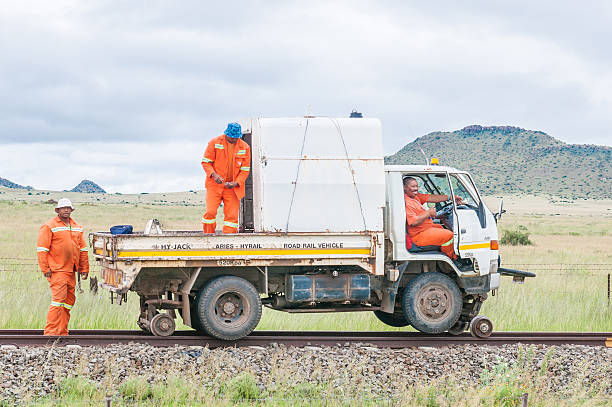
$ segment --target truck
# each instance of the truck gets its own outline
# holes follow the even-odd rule
[[[513,276],[516,282],[534,274],[501,267],[497,222],[503,211],[501,202],[497,213],[489,211],[469,173],[433,162],[422,165],[384,165],[381,121],[373,118],[338,118],[306,116],[294,118],[258,118],[241,120],[243,139],[252,147],[251,172],[245,184],[246,196],[241,202],[238,233],[230,234],[164,230],[158,220],[151,220],[143,230],[125,234],[98,232],[89,234],[93,255],[101,270],[101,286],[110,291],[111,302],[126,302],[129,290],[138,294],[140,303],[139,327],[157,336],[169,336],[175,332],[177,313],[184,323],[202,334],[229,341],[235,341],[251,333],[261,318],[263,306],[289,313],[322,312],[371,312],[384,323],[396,327],[411,326],[424,333],[439,334],[446,332],[457,335],[467,330],[477,337],[489,337],[493,328],[491,320],[478,314],[489,293],[498,289],[501,275]],[[403,182],[406,177],[416,178],[421,192],[448,195],[449,200],[435,204],[440,224],[454,233],[453,246],[462,263],[452,260],[441,252],[438,246],[418,247],[408,240]]]

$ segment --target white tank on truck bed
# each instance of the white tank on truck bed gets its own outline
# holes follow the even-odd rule
[[[253,191],[253,220],[255,232],[383,232],[383,209],[385,205],[384,155],[382,148],[382,129],[379,119],[311,117],[293,118],[262,118],[246,119],[241,121],[243,132],[251,134]]]

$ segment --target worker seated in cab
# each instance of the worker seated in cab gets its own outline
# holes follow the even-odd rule
[[[445,229],[442,225],[433,223],[433,219],[437,217],[435,208],[425,209],[421,206],[425,203],[436,203],[448,201],[451,198],[447,195],[423,194],[418,193],[418,183],[416,179],[412,177],[405,177],[403,181],[407,227],[407,236],[416,246],[439,246],[441,251],[454,261],[458,256],[454,253],[453,234],[451,230]],[[458,205],[462,203],[462,198],[457,196],[455,199]]]

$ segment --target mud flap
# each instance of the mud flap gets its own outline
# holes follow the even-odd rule
[[[395,302],[398,289],[400,283],[403,276],[404,272],[407,267],[407,262],[401,267],[399,267],[399,272],[396,281],[392,282],[386,279],[383,285],[383,293],[381,303],[381,311],[392,314],[395,310]]]

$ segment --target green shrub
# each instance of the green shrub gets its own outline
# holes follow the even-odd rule
[[[291,392],[294,396],[294,397],[306,399],[316,399],[320,398],[325,388],[322,386],[307,382],[303,382],[295,385],[291,390]]]
[[[130,400],[136,401],[140,401],[148,399],[152,397],[152,390],[150,384],[143,378],[140,377],[136,378],[130,378],[126,380],[119,386],[119,391],[123,398]]]
[[[525,226],[519,225],[513,230],[507,229],[503,230],[502,237],[500,241],[502,245],[520,246],[533,245],[533,242],[529,238],[530,234]]]
[[[521,405],[521,397],[526,390],[523,384],[524,378],[522,377],[525,372],[516,365],[510,368],[509,364],[498,359],[497,364],[491,369],[483,369],[480,376],[481,386],[489,391],[489,397],[492,397],[494,406],[499,407],[517,407]],[[522,355],[522,348],[518,352]],[[518,358],[523,358],[520,354]],[[528,361],[531,358],[527,357]]]
[[[167,378],[165,383],[159,382],[154,385],[152,389],[152,398],[160,403],[160,405],[164,405],[170,403],[169,405],[189,405],[189,401],[198,400],[199,396],[198,392],[194,384],[189,381],[175,375],[169,375]]]
[[[224,395],[233,401],[255,400],[260,396],[260,391],[252,375],[246,372],[243,372],[231,380],[223,390]]]
[[[59,386],[59,392],[61,398],[86,400],[94,398],[97,392],[97,388],[95,384],[84,378],[78,377],[70,377],[62,380]]]

